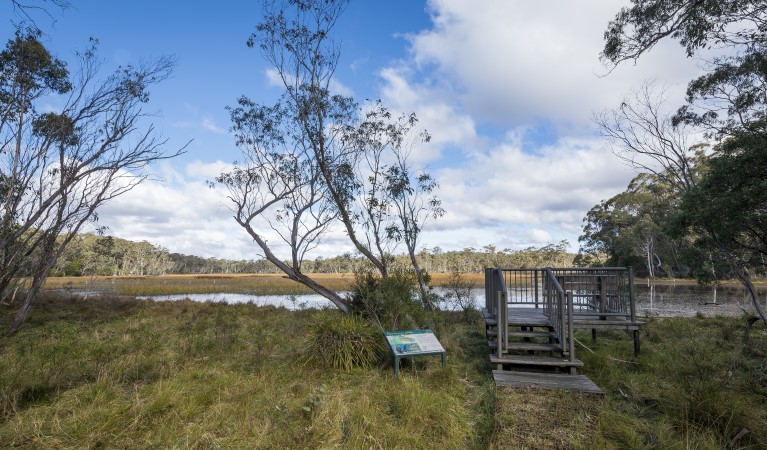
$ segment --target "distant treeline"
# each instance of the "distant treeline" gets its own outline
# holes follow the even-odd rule
[[[100,236],[88,233],[77,236],[59,259],[51,274],[53,276],[131,276],[177,274],[227,274],[250,273],[279,273],[276,267],[265,259],[235,260],[202,257],[170,252],[164,248],[145,241],[136,242],[110,236]],[[446,273],[450,272],[471,273],[481,272],[485,267],[508,267],[523,268],[551,266],[555,267],[572,266],[575,255],[567,251],[569,245],[566,240],[541,247],[530,247],[522,250],[498,249],[493,245],[487,245],[479,249],[471,247],[460,250],[444,251],[438,247],[421,250],[417,256],[422,268],[431,273]],[[302,270],[307,273],[348,273],[363,268],[366,263],[364,259],[349,253],[330,258],[319,258],[304,261]],[[411,267],[406,255],[393,255],[394,266]]]

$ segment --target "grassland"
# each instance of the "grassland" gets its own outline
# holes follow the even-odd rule
[[[400,380],[395,382],[390,360],[375,368],[338,371],[305,364],[299,356],[306,346],[306,330],[319,314],[316,310],[290,311],[281,308],[189,302],[148,302],[113,296],[81,298],[48,294],[37,303],[19,334],[0,340],[0,448],[403,448],[726,448],[767,448],[767,334],[762,326],[753,331],[749,345],[741,344],[742,319],[708,318],[649,320],[642,337],[642,355],[633,358],[630,334],[602,332],[594,343],[587,332],[579,336],[578,357],[585,361],[585,371],[607,394],[604,400],[552,391],[495,389],[489,372],[482,324],[456,314],[435,316],[434,329],[448,352],[448,367],[443,369],[438,358],[424,358],[403,368]],[[0,327],[8,322],[13,305],[0,304]]]

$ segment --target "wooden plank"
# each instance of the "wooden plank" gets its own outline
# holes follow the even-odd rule
[[[535,366],[558,367],[583,367],[583,362],[577,358],[572,362],[565,358],[550,357],[526,355],[505,355],[504,357],[500,358],[495,355],[490,355],[490,362],[494,364],[505,364],[516,365]]]
[[[531,351],[554,352],[562,352],[563,350],[561,345],[557,344],[542,343],[526,342],[509,342],[509,350],[514,351]],[[497,348],[497,341],[488,341],[488,346],[493,349]]]
[[[592,381],[584,375],[573,375],[550,373],[512,372],[494,370],[493,374],[496,386],[500,386],[516,388],[529,388],[533,387],[545,389],[556,389],[577,392],[586,392],[604,396],[604,392]]]
[[[562,351],[562,346],[558,344],[541,343],[527,342],[509,342],[509,350],[528,351],[538,351],[555,352]]]
[[[509,337],[526,338],[555,338],[556,336],[555,332],[545,331],[509,331],[508,333]],[[488,330],[487,333],[488,336],[497,336],[497,330]]]

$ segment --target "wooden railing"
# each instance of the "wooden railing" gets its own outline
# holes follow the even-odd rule
[[[572,292],[575,316],[593,316],[598,315],[601,320],[611,319],[636,321],[636,306],[633,282],[633,271],[631,267],[610,268],[563,268],[551,269],[563,289]]]
[[[551,323],[564,352],[573,362],[575,357],[573,331],[574,327],[593,327],[594,320],[636,322],[636,311],[632,268],[557,268],[535,269],[507,269],[487,268],[485,273],[486,307],[491,316],[497,318],[498,356],[508,351],[508,328],[509,316],[516,307],[541,308]]]
[[[508,302],[507,298],[508,290],[501,269],[485,268],[485,290],[486,308],[497,321],[497,354],[500,358],[504,352],[508,352],[509,339],[508,336]]]
[[[573,332],[574,328],[573,311],[573,298],[570,292],[563,289],[556,277],[552,269],[548,268],[542,271],[544,275],[543,280],[543,309],[544,313],[549,319],[554,329],[556,335],[562,348],[563,353],[569,357],[570,361],[575,361],[574,338]]]
[[[636,310],[634,296],[632,267],[609,268],[563,268],[541,269],[485,269],[489,270],[500,270],[507,289],[508,302],[510,306],[533,307],[538,308],[543,307],[543,283],[547,276],[546,270],[550,270],[564,291],[571,291],[573,298],[575,317],[586,315],[617,319],[627,319],[636,322]],[[486,298],[492,298],[495,304],[495,293],[501,283],[497,281],[493,286],[491,296],[486,291]]]

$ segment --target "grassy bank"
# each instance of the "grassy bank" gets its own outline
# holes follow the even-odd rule
[[[397,383],[390,364],[347,372],[306,365],[297,357],[305,347],[305,329],[317,319],[317,310],[289,311],[281,308],[185,302],[140,302],[112,297],[81,299],[48,297],[37,304],[18,336],[0,339],[0,447],[41,448],[464,448],[726,448],[740,433],[732,448],[767,448],[767,332],[760,326],[753,332],[751,345],[741,346],[742,320],[705,318],[650,320],[642,336],[642,356],[633,358],[630,335],[602,332],[594,343],[587,332],[579,335],[578,357],[585,361],[585,372],[607,393],[605,400],[550,391],[493,389],[481,322],[461,322],[451,315],[438,318],[435,329],[448,353],[448,368],[442,369],[438,358],[423,358],[414,365],[406,364]],[[8,305],[0,305],[4,326],[12,312]]]

